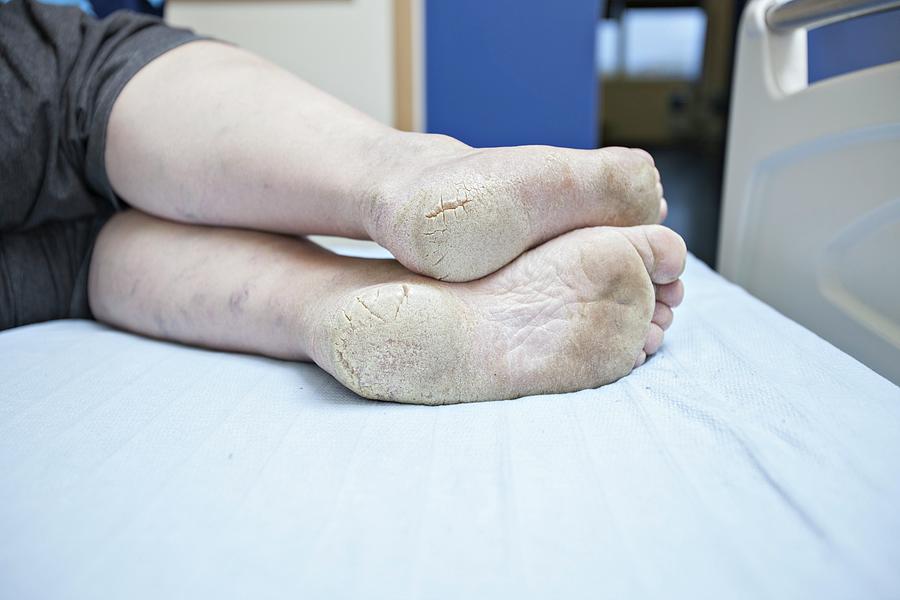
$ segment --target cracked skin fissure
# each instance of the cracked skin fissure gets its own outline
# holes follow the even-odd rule
[[[484,272],[491,273],[506,265],[510,254],[522,251],[513,247],[530,237],[531,228],[524,208],[516,199],[497,200],[494,191],[496,185],[459,186],[451,192],[436,192],[431,189],[420,192],[399,214],[399,219],[406,224],[401,229],[409,232],[410,238],[406,245],[428,265],[422,268],[438,279],[449,281],[465,281],[474,279]]]
[[[529,252],[492,276],[463,285],[424,280],[372,285],[349,293],[323,327],[331,350],[323,366],[347,387],[367,398],[410,403],[439,404],[515,398],[522,395],[571,391],[610,383],[630,372],[644,346],[655,304],[654,286],[642,255],[631,240],[613,228],[595,228],[572,232]]]

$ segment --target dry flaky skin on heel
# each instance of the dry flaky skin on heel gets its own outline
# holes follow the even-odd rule
[[[454,186],[420,191],[398,214],[398,231],[407,232],[409,256],[404,258],[420,267],[418,271],[440,280],[457,282],[474,280],[498,270],[523,251],[530,236],[527,214],[517,201],[504,198],[498,199],[494,187],[483,182],[471,181]]]
[[[399,283],[369,287],[352,296],[331,318],[329,337],[332,345],[333,375],[347,387],[365,397],[382,400],[428,404],[443,404],[453,397],[458,402],[477,400],[477,383],[470,380],[478,374],[468,373],[474,361],[471,347],[472,325],[468,311],[446,291],[422,285]]]
[[[331,348],[331,365],[324,365],[344,385],[364,397],[406,403],[441,404],[508,399],[530,394],[563,392],[601,386],[629,373],[644,343],[655,303],[653,285],[637,250],[626,238],[614,232],[576,231],[524,256],[494,276],[470,284],[422,283],[392,283],[367,287],[345,299],[326,325]]]

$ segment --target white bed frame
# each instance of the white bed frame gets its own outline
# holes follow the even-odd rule
[[[719,272],[893,381],[900,382],[900,61],[811,84],[807,83],[807,28],[900,3],[868,0],[778,2],[774,0],[755,0],[747,7],[740,26],[729,133],[718,267]]]

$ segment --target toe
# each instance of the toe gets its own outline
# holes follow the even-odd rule
[[[667,330],[670,326],[673,320],[673,313],[671,308],[667,305],[661,302],[656,302],[652,322],[657,325],[663,330]]]
[[[650,162],[650,164],[655,166],[655,162],[651,154],[645,150],[638,148],[632,148],[631,150],[640,155]]]
[[[595,205],[604,213],[596,223],[623,226],[658,223],[662,190],[659,173],[650,154],[642,149],[621,147],[605,147],[596,151],[605,159],[601,162],[602,168],[595,170],[596,176],[591,187],[591,198],[596,201],[598,189],[604,201]]]
[[[659,285],[672,283],[678,279],[684,269],[686,258],[686,247],[682,238],[672,230],[660,225],[647,225],[620,229],[619,231],[628,238],[640,255],[653,283]]]
[[[642,350],[639,355],[635,361],[634,368],[640,367],[642,365],[646,362],[647,356],[646,352]]]
[[[660,201],[660,205],[659,222],[660,223],[664,222],[667,217],[668,213],[668,205],[666,199],[661,197]],[[660,188],[660,194],[662,194],[662,190]]]
[[[657,352],[661,345],[662,345],[664,334],[663,330],[657,325],[651,322],[643,350],[647,355],[651,355]]]
[[[655,286],[657,302],[662,303],[673,308],[681,304],[684,296],[684,286],[680,279],[668,284]]]

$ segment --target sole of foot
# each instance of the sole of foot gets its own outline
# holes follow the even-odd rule
[[[369,205],[369,234],[411,271],[445,281],[458,282],[476,280],[498,270],[528,249],[568,231],[594,226],[630,226],[657,223],[665,217],[666,208],[660,177],[651,156],[643,150],[620,148],[580,150],[535,146],[475,150],[441,136],[430,136],[442,150],[432,155],[430,145],[422,143],[420,167],[408,170],[381,189]]]
[[[672,309],[682,300],[683,288],[679,278],[685,265],[686,249],[680,236],[665,227],[655,225],[625,228],[601,227],[574,230],[527,252],[497,272],[476,282],[451,284],[412,275],[396,282],[367,286],[339,296],[319,338],[325,343],[319,364],[355,393],[371,399],[420,404],[441,404],[506,399],[542,393],[560,393],[601,386],[621,378],[659,349],[665,329],[672,323]]]

